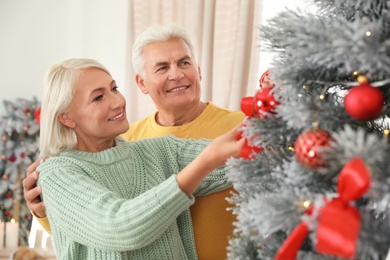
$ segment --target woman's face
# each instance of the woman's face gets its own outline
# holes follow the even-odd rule
[[[73,99],[69,111],[62,116],[66,123],[62,122],[75,131],[77,138],[77,149],[84,151],[92,151],[90,152],[100,151],[112,147],[113,143],[113,138],[127,131],[129,127],[125,109],[126,103],[124,98],[118,90],[115,80],[108,74],[102,70],[95,68],[90,68],[82,71],[78,82],[75,87]]]

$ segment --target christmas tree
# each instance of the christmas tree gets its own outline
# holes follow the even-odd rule
[[[233,169],[228,176],[237,191],[230,199],[235,205],[233,210],[237,217],[235,236],[230,239],[228,259],[385,259],[390,247],[390,147],[388,138],[389,128],[388,122],[390,91],[390,1],[380,0],[324,0],[310,2],[315,8],[315,13],[302,10],[285,10],[269,20],[267,24],[260,28],[260,37],[266,42],[260,47],[275,55],[269,70],[260,78],[260,89],[254,96],[242,98],[241,109],[246,115],[241,137],[247,140],[241,152],[242,158],[228,160]]]
[[[1,137],[0,148],[0,221],[7,222],[14,220],[19,223],[19,245],[28,245],[28,237],[31,225],[32,216],[25,203],[22,186],[22,182],[27,172],[27,167],[34,161],[38,148],[39,127],[40,115],[40,103],[34,98],[31,100],[21,99],[17,99],[16,102],[4,101],[7,114],[0,117],[0,133]]]

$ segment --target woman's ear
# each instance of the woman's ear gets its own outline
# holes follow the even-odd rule
[[[58,120],[64,125],[70,128],[75,128],[76,124],[72,119],[70,115],[69,114],[65,112],[66,113],[60,113],[58,116]]]

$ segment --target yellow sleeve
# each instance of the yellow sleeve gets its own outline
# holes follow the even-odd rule
[[[34,212],[31,212],[32,214],[37,220],[44,230],[48,232],[50,235],[51,233],[51,229],[50,224],[47,217],[41,218],[37,217]]]

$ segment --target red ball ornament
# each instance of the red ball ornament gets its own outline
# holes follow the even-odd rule
[[[370,120],[374,119],[379,116],[383,108],[384,104],[384,96],[382,92],[377,88],[372,86],[367,82],[362,82],[359,86],[353,87],[345,97],[344,101],[344,105],[347,112],[350,116],[356,119],[361,120]]]
[[[273,87],[270,87],[259,90],[256,94],[253,101],[253,105],[254,115],[258,117],[265,118],[264,112],[273,113],[274,113],[275,107],[280,103],[275,100],[274,96],[270,93],[273,89]]]
[[[320,167],[325,166],[322,155],[321,150],[323,148],[329,146],[330,141],[331,137],[329,133],[321,129],[314,129],[303,133],[299,136],[295,142],[294,147],[295,154],[297,159],[301,163],[306,167],[310,169],[315,169]]]
[[[273,88],[267,88],[263,89],[259,89],[254,97],[246,97],[242,98],[241,103],[241,109],[244,113],[245,115],[249,117],[253,117],[266,118],[265,112],[272,113],[274,113],[275,108],[279,103],[274,98],[273,94],[270,93]]]
[[[39,125],[40,123],[41,109],[40,107],[38,108],[34,111],[35,123],[36,121]]]
[[[11,193],[7,193],[6,196],[8,199],[12,198],[12,194]]]
[[[15,155],[11,155],[9,158],[10,163],[11,162],[15,162],[16,160],[16,156]]]
[[[4,213],[4,215],[8,217],[11,213],[9,212],[11,211],[6,210]]]

